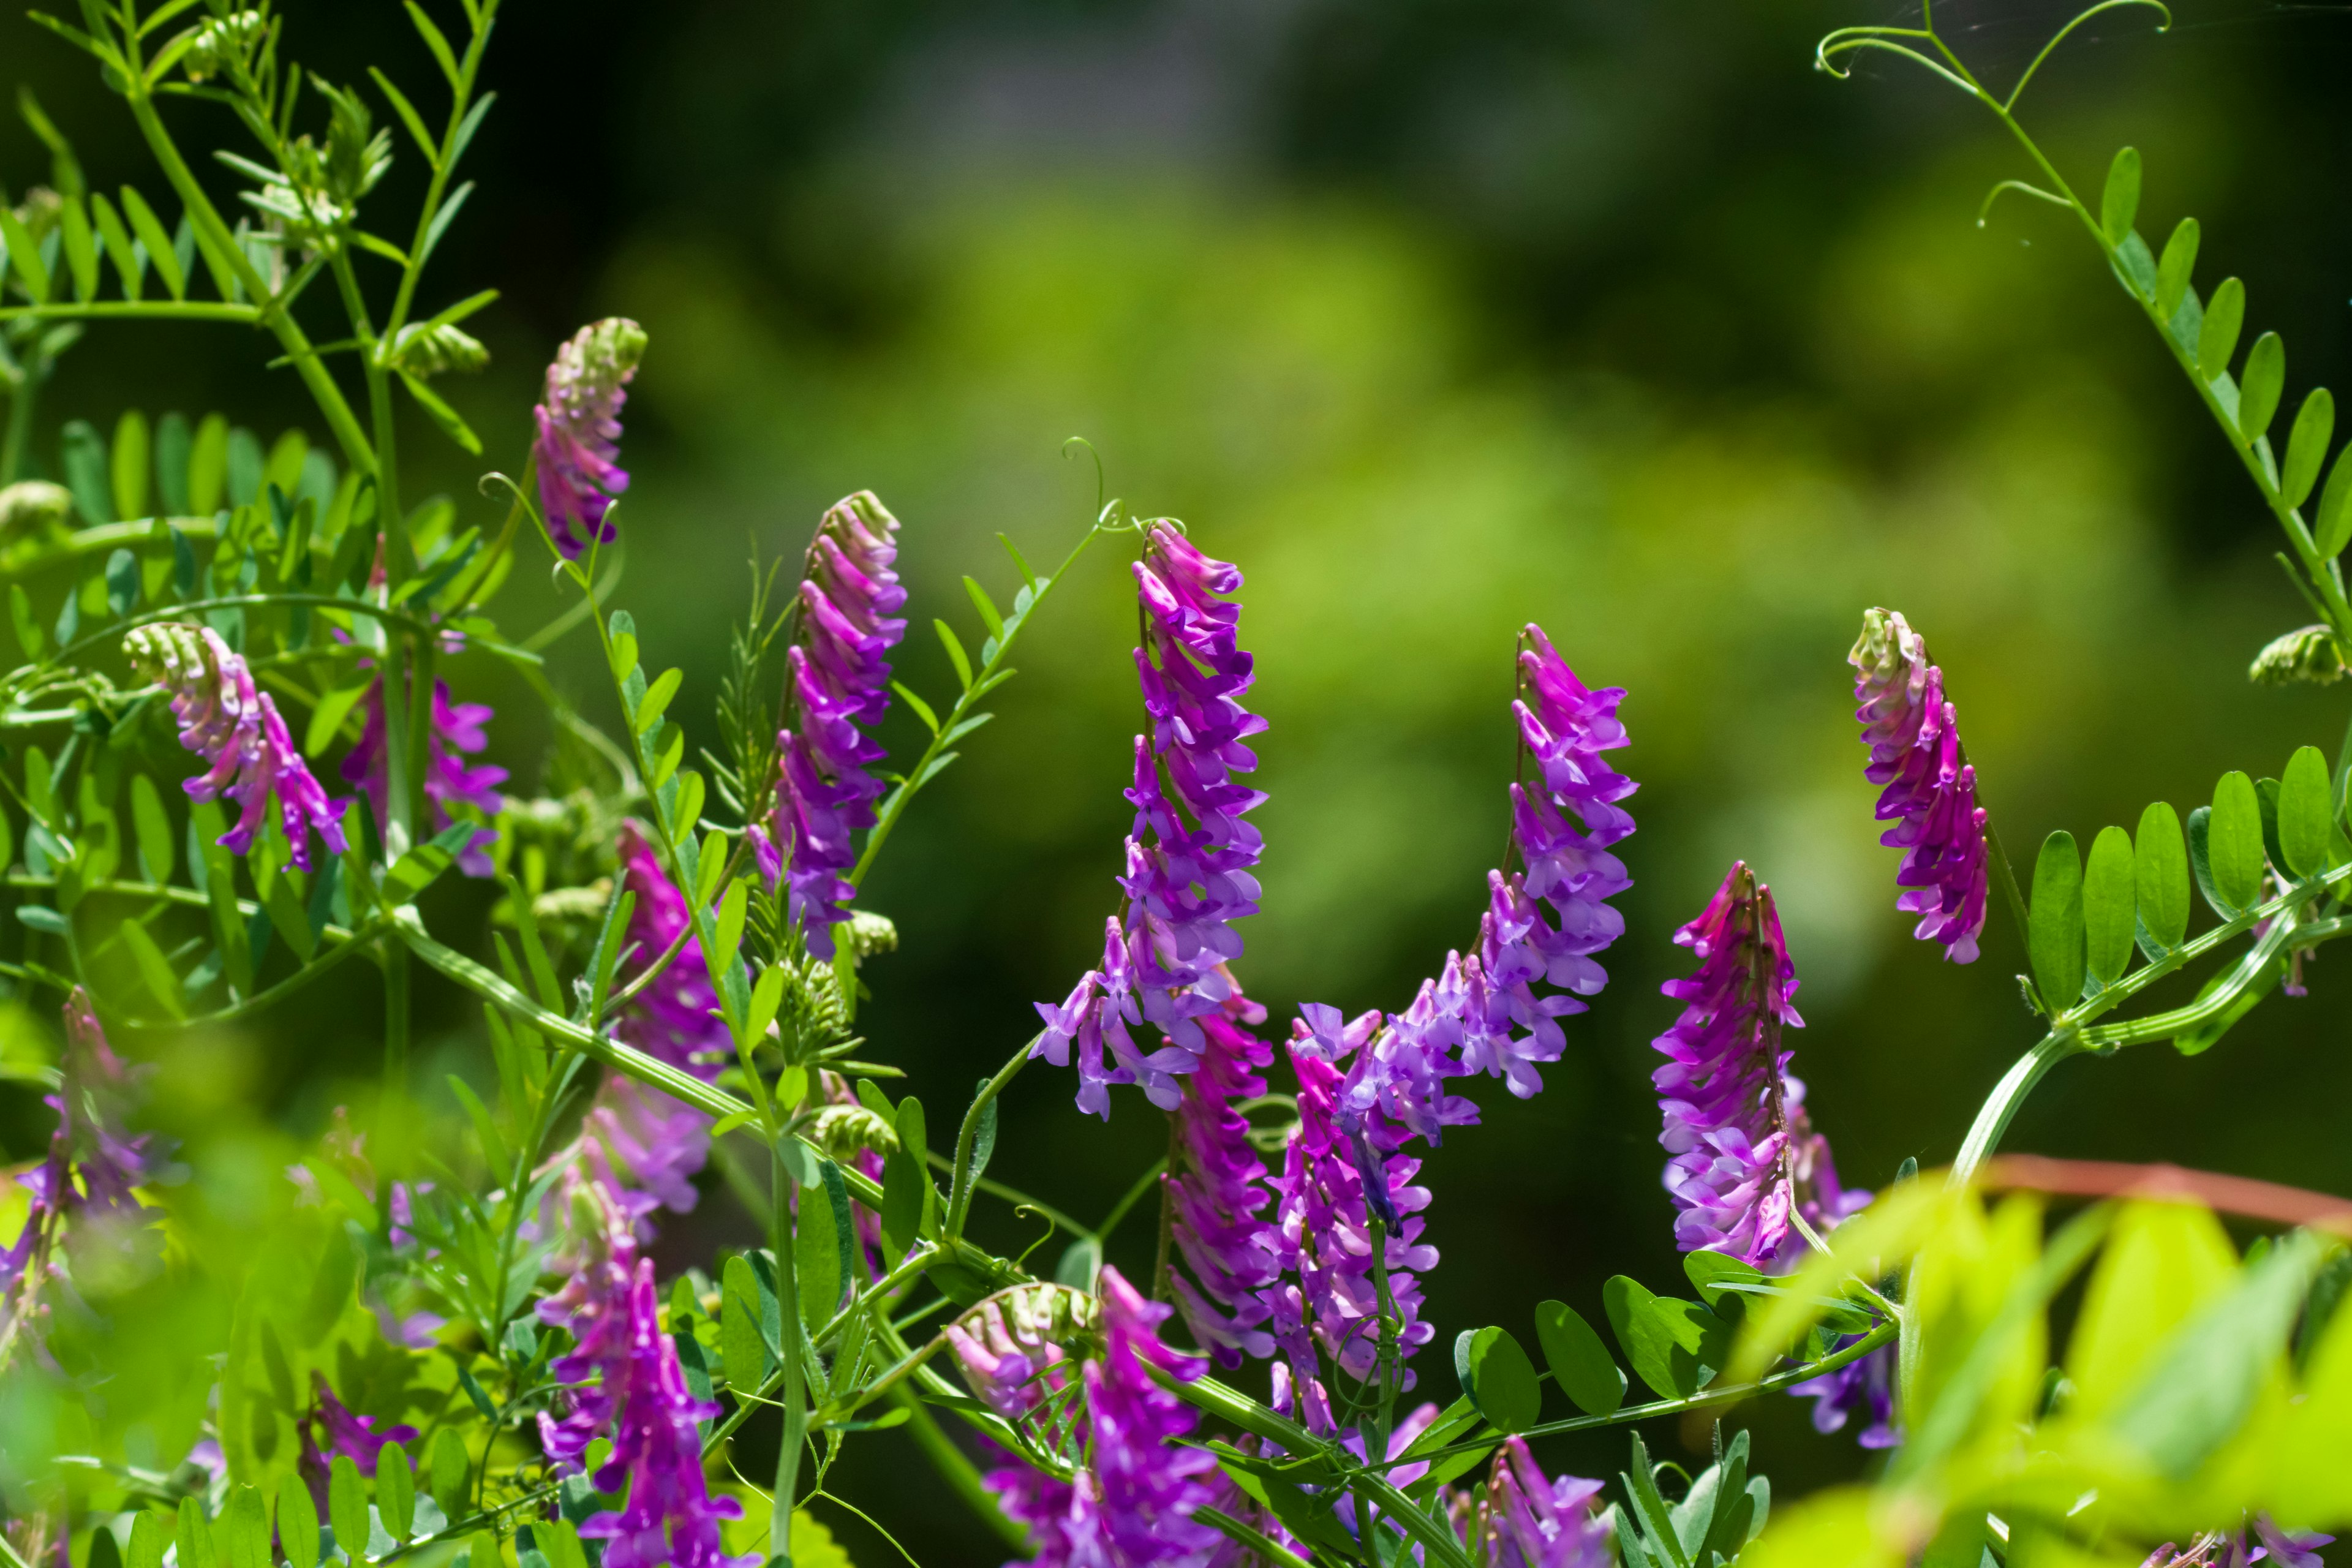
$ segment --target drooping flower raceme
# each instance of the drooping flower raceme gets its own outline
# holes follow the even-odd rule
[[[852,833],[873,826],[883,784],[870,770],[886,753],[858,725],[878,722],[887,707],[890,666],[885,657],[904,635],[906,622],[895,615],[907,598],[895,573],[897,521],[869,491],[845,498],[826,513],[810,546],[799,591],[798,633],[787,655],[787,726],[779,733],[781,775],[769,823],[752,835],[760,864],[771,882],[788,881],[790,917],[804,930],[810,952],[829,959],[835,952],[832,928],[846,918],[856,888],[845,876],[856,864]]]
[[[568,1329],[575,1348],[550,1364],[552,1374],[568,1387],[568,1407],[561,1419],[540,1415],[542,1446],[558,1469],[578,1470],[589,1444],[600,1436],[612,1441],[610,1456],[590,1479],[599,1491],[628,1493],[621,1512],[594,1515],[579,1527],[583,1538],[604,1541],[606,1568],[751,1568],[758,1557],[728,1558],[720,1548],[719,1520],[740,1517],[740,1504],[730,1497],[711,1498],[704,1474],[698,1422],[719,1415],[717,1404],[698,1399],[688,1391],[674,1343],[662,1329],[653,1261],[638,1257],[628,1215],[619,1203],[593,1146],[582,1164],[566,1171],[576,1250],[573,1274],[562,1290],[537,1305],[541,1321]]]
[[[1171,1139],[1171,1169],[1162,1179],[1169,1197],[1172,1240],[1187,1271],[1171,1274],[1171,1293],[1195,1342],[1227,1369],[1240,1365],[1244,1355],[1270,1355],[1274,1341],[1262,1326],[1272,1310],[1262,1295],[1279,1275],[1278,1233],[1260,1214],[1272,1201],[1265,1161],[1250,1140],[1250,1123],[1236,1105],[1267,1092],[1262,1071],[1272,1062],[1271,1047],[1246,1026],[1264,1020],[1265,1011],[1236,994],[1234,1002],[1201,1019],[1206,1044],[1200,1068],[1185,1078]]]
[[[134,629],[125,638],[123,650],[140,674],[168,690],[184,747],[206,760],[206,771],[182,786],[191,798],[206,802],[226,796],[240,806],[238,818],[217,842],[237,855],[247,853],[274,795],[294,867],[308,872],[312,867],[310,835],[314,828],[331,854],[341,855],[348,845],[340,821],[348,802],[329,800],[294,745],[272,698],[257,690],[245,661],[210,628],[178,623],[160,623]]]
[[[1601,1489],[1601,1481],[1570,1477],[1547,1479],[1523,1438],[1511,1436],[1496,1454],[1481,1522],[1484,1540],[1468,1543],[1484,1549],[1482,1561],[1492,1568],[1609,1568],[1614,1560],[1608,1521],[1594,1506]]]
[[[487,725],[496,714],[488,704],[451,702],[446,682],[436,679],[432,707],[429,759],[422,785],[436,833],[456,824],[455,806],[467,806],[493,820],[504,807],[499,788],[509,777],[507,769],[490,763],[470,768],[464,759],[488,748]],[[380,824],[389,821],[388,762],[381,682],[367,691],[367,718],[361,738],[341,765],[341,777],[366,793]],[[497,834],[487,826],[473,836],[456,858],[459,869],[469,877],[489,877],[494,869],[488,849]]]
[[[1717,1249],[1760,1268],[1780,1262],[1800,1244],[1790,1216],[1799,1213],[1818,1231],[1850,1214],[1868,1198],[1840,1188],[1826,1140],[1811,1131],[1803,1108],[1803,1087],[1786,1071],[1792,1053],[1782,1046],[1782,1030],[1803,1026],[1791,1003],[1797,984],[1770,894],[1744,863],[1736,863],[1704,912],[1674,936],[1702,960],[1696,974],[1663,984],[1664,994],[1686,1005],[1673,1026],[1654,1044],[1669,1059],[1653,1074],[1664,1118],[1661,1142],[1670,1154],[1664,1181],[1679,1211],[1675,1233],[1681,1250]]]
[[[1942,670],[1929,662],[1924,641],[1898,613],[1874,607],[1865,613],[1863,631],[1848,658],[1856,670],[1855,693],[1864,742],[1871,750],[1865,778],[1885,786],[1876,807],[1877,818],[1895,822],[1881,842],[1906,851],[1895,880],[1906,891],[1898,899],[1897,909],[1920,916],[1915,936],[1942,942],[1951,962],[1973,963],[1986,916],[1988,888],[1987,813],[1975,803],[1975,768],[1963,763],[1954,705],[1945,698]]]
[[[532,450],[541,510],[551,539],[566,559],[575,559],[593,542],[611,542],[615,533],[606,516],[613,500],[626,489],[630,477],[617,463],[621,408],[648,340],[642,327],[624,318],[609,318],[583,328],[561,348],[547,370],[543,400],[533,409],[538,433]]]
[[[1033,1052],[1059,1067],[1077,1063],[1080,1109],[1108,1117],[1109,1084],[1136,1084],[1163,1110],[1178,1107],[1181,1076],[1198,1068],[1207,1046],[1201,1021],[1234,994],[1226,964],[1243,951],[1234,922],[1257,910],[1260,835],[1244,818],[1265,797],[1237,776],[1255,770],[1256,758],[1244,741],[1266,727],[1241,700],[1254,679],[1253,658],[1237,644],[1239,568],[1202,555],[1173,524],[1161,520],[1146,532],[1144,559],[1133,564],[1144,631],[1135,655],[1150,733],[1135,738],[1132,783],[1126,795],[1137,812],[1126,845],[1123,913],[1110,921],[1102,965],[1084,976],[1064,1005],[1037,1004],[1046,1026]],[[1167,1043],[1148,1052],[1136,1047],[1128,1028],[1137,1021],[1151,1023]]]
[[[588,1121],[638,1184],[663,1206],[680,1213],[693,1209],[697,1196],[691,1181],[708,1161],[711,1119],[707,1113],[618,1073],[608,1073],[598,1089]],[[622,1043],[711,1082],[733,1056],[732,1038],[720,1018],[698,939],[688,936],[676,958],[623,1007],[613,1032]],[[633,947],[637,973],[659,961],[691,925],[687,900],[666,875],[657,854],[635,823],[622,824],[617,847],[625,887],[634,899],[625,942]]]

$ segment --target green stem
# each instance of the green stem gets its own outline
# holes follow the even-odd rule
[[[383,1069],[384,1095],[388,1105],[400,1105],[406,1097],[410,1033],[411,971],[407,946],[396,942],[387,942],[384,958],[385,1035]]]
[[[790,1523],[798,1485],[798,1471],[807,1430],[807,1405],[803,1374],[802,1320],[793,1244],[793,1182],[779,1148],[772,1142],[773,1197],[771,1234],[782,1327],[782,1358],[783,1426],[774,1479],[770,1531],[770,1556],[783,1568],[791,1568]]]
[[[259,325],[263,312],[256,306],[221,301],[110,301],[59,302],[0,309],[0,321],[88,319],[102,320],[204,321],[245,325]]]
[[[981,1087],[959,1127],[945,1230],[950,1237],[961,1236],[971,1202],[973,1155],[978,1127],[983,1113],[1024,1067],[1042,1034],[1021,1047],[996,1074]]]

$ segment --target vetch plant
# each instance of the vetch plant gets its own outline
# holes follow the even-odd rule
[[[1948,1171],[1911,1168],[1874,1198],[1843,1184],[1796,1076],[1796,972],[1768,879],[1744,860],[1673,940],[1692,972],[1664,986],[1680,1013],[1606,989],[1641,842],[1607,650],[1520,629],[1515,780],[1491,802],[1507,855],[1417,990],[1360,1011],[1246,986],[1245,921],[1258,910],[1260,750],[1242,564],[1180,522],[1111,502],[1050,574],[1007,540],[1011,607],[967,576],[977,648],[933,616],[956,686],[942,700],[893,678],[910,598],[897,574],[921,534],[861,491],[790,552],[794,584],[758,571],[708,732],[676,710],[683,675],[616,600],[634,525],[621,414],[635,376],[659,374],[653,333],[614,317],[556,348],[520,477],[485,475],[481,522],[402,495],[398,442],[419,421],[471,455],[484,445],[430,383],[484,358],[461,324],[496,297],[421,304],[436,247],[472,187],[456,178],[490,100],[478,90],[499,0],[406,10],[442,81],[413,95],[379,71],[360,86],[293,64],[284,18],[267,5],[89,0],[76,20],[35,19],[90,55],[123,100],[176,211],[88,189],[68,142],[28,99],[53,184],[0,213],[0,552],[20,661],[0,679],[0,859],[15,915],[0,973],[11,1017],[55,1010],[57,1065],[0,1057],[45,1095],[54,1131],[16,1174],[12,1238],[0,1242],[0,1556],[15,1568],[468,1568],[843,1562],[831,1527],[890,1525],[832,1489],[850,1445],[900,1429],[970,1531],[1036,1564],[2148,1566],[2317,1562],[2323,1531],[2352,1522],[2352,1203],[2231,1177],[1996,1152],[2032,1088],[2072,1058],[2165,1040],[2210,1047],[2351,927],[2347,763],[2298,749],[2273,779],[2225,772],[2207,805],[2052,834],[2021,879],[1995,829],[1924,635],[1897,612],[1869,608],[1848,658],[1899,909],[1959,964],[1987,952],[1988,924],[2011,918],[2045,1035],[1996,1087]],[[898,932],[861,902],[870,870],[923,792],[987,723],[1020,635],[1088,548],[1132,552],[1138,730],[1101,947],[951,1126],[858,1034],[858,1009]],[[1535,1355],[1504,1326],[1433,1321],[1423,1282],[1443,1264],[1447,1194],[1423,1181],[1425,1150],[1576,1052],[1617,1048],[1580,1016],[1603,1002],[1654,1016],[1663,1191],[1656,1218],[1684,1255],[1686,1297],[1619,1275],[1596,1302],[1530,1313]],[[2164,338],[2287,533],[2284,561],[2319,620],[2271,647],[2263,682],[2336,679],[2351,645],[2352,471],[2313,392],[2280,448],[2284,350],[2265,335],[2233,374],[2243,290],[2199,295],[2192,221],[2156,256],[2135,230],[2141,170],[2127,150],[2095,213],[1926,19],[1832,35],[1832,70],[1861,51],[1891,51],[1976,97],[2016,133],[2039,182],[2002,186],[2068,209]],[[147,1063],[310,989],[381,972],[382,1089],[226,1214],[147,1130]],[[219,322],[266,332],[315,399],[335,451],[266,447],[222,416],[67,425],[64,485],[30,470],[31,411],[58,354],[91,321]],[[1077,1113],[1167,1119],[1166,1154],[1055,1254],[982,1247],[979,1205],[1066,1222],[991,1176],[999,1100],[1024,1072],[1060,1073]],[[1555,1434],[1701,1415],[1779,1392],[1879,1460],[1870,1480],[1777,1508],[1748,1433],[1692,1476],[1629,1436],[1615,1478],[1547,1465]],[[421,963],[480,1002],[493,1085],[450,1078],[446,1123],[420,1114],[409,1002]],[[544,701],[558,740],[543,795],[479,759],[499,717],[478,699],[483,660],[498,660]],[[664,1274],[655,1248],[674,1215],[709,1200],[740,1205],[765,1241]],[[182,122],[230,126],[246,189],[225,211],[192,174]],[[445,878],[494,881],[502,896],[475,952],[436,931]],[[543,546],[554,612],[510,636],[489,608]],[[607,690],[579,705],[542,672],[560,638],[593,636]],[[373,195],[413,154],[426,169],[419,208],[388,227]],[[1149,1271],[1107,1263],[1105,1244],[1156,1212]],[[926,733],[913,759],[892,758],[876,727],[902,704]],[[2051,1302],[2090,1279],[2063,1356],[2049,1344]],[[2141,992],[2196,965],[2188,1003],[2127,1012]],[[773,1436],[773,1471],[745,1475],[740,1438]],[[2242,1256],[2216,1215],[2262,1230]]]

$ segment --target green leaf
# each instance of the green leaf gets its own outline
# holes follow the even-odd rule
[[[1730,1325],[1700,1303],[1657,1296],[1626,1276],[1617,1276],[1604,1285],[1604,1307],[1613,1331],[1635,1373],[1663,1398],[1685,1397],[1705,1386],[1729,1362],[1733,1337]]]
[[[140,773],[131,776],[130,790],[137,855],[142,877],[152,883],[168,883],[175,868],[175,841],[159,793],[152,778]]]
[[[654,680],[632,715],[633,727],[637,734],[644,735],[659,721],[682,684],[682,669],[673,668]]]
[[[2283,342],[2275,331],[2266,331],[2258,338],[2246,359],[2240,393],[2237,425],[2242,440],[2250,442],[2264,435],[2273,420],[2283,394],[2284,358]]]
[[[442,433],[470,456],[480,457],[484,449],[479,438],[450,405],[415,375],[402,370],[397,372],[400,380],[422,410]]]
[[[886,1155],[884,1189],[879,1218],[886,1244],[894,1258],[910,1249],[918,1239],[929,1183],[924,1170],[901,1146]]]
[[[2252,781],[2244,773],[2232,771],[2217,783],[2207,835],[2207,848],[2214,891],[2230,918],[2259,902],[2264,859],[2260,804]]]
[[[1690,1560],[1674,1529],[1671,1514],[1657,1489],[1647,1450],[1637,1432],[1631,1436],[1632,1462],[1628,1471],[1621,1473],[1621,1479],[1642,1526],[1643,1542],[1651,1555],[1665,1568],[1690,1568]]]
[[[343,1548],[353,1563],[362,1563],[371,1532],[369,1507],[356,1463],[348,1455],[337,1454],[331,1467],[329,1492],[329,1516],[338,1545]]]
[[[84,521],[93,525],[116,522],[106,442],[94,426],[85,420],[71,420],[60,431],[60,453],[68,488]]]
[[[49,274],[41,258],[40,248],[28,229],[11,209],[0,205],[0,246],[5,246],[15,279],[37,305],[47,303],[50,289]]]
[[[2209,384],[2225,373],[2232,358],[2242,325],[2245,308],[2245,293],[2242,280],[2234,277],[2224,279],[2206,303],[2195,354],[2200,376]]]
[[[462,80],[454,54],[444,35],[415,0],[405,0],[405,7],[416,29],[454,89],[462,87]],[[478,1563],[475,1568],[494,1568],[494,1564]]]
[[[616,680],[625,680],[636,667],[638,656],[638,642],[634,631],[634,621],[627,612],[616,610],[613,613],[609,626],[610,661],[614,677]]]
[[[2041,847],[2034,872],[2028,924],[2031,963],[2045,1008],[2053,1016],[2073,1006],[2083,994],[2085,969],[2085,945],[2082,861],[2073,835],[2061,829],[2051,834]]]
[[[2234,1287],[2200,1309],[2152,1356],[2136,1393],[2120,1401],[2108,1425],[2111,1440],[2147,1458],[2160,1474],[2184,1481],[2234,1434],[2253,1410],[2263,1384],[2286,1350],[2288,1339],[2319,1260],[2319,1246],[2308,1232],[2293,1231],[2282,1237],[2261,1260],[2242,1269]]]
[[[2200,229],[2197,219],[2186,217],[2179,221],[2166,245],[2159,266],[2158,281],[2155,303],[2159,320],[2169,324],[2179,312],[2189,289],[2200,241]]]
[[[467,1511],[472,1463],[462,1437],[455,1429],[445,1427],[436,1437],[429,1457],[430,1491],[446,1517],[455,1520]],[[378,1476],[379,1504],[383,1500],[383,1472],[380,1468]]]
[[[78,195],[66,195],[58,210],[61,245],[73,281],[76,299],[84,303],[95,298],[100,281],[99,258],[95,237],[81,197]]]
[[[146,927],[135,920],[124,920],[118,929],[124,946],[130,952],[145,984],[158,1002],[175,1021],[186,1017],[179,977]]]
[[[197,426],[191,452],[188,479],[191,514],[198,516],[212,516],[219,510],[226,494],[229,466],[230,427],[225,416],[216,413],[205,416]]]
[[[2335,858],[2331,843],[2335,814],[2332,808],[2332,784],[2326,762],[2317,748],[2305,745],[2293,755],[2282,778],[2278,805],[2278,830],[2281,847],[2290,869],[2298,878],[2310,878],[2332,868]]]
[[[940,725],[931,706],[902,682],[892,681],[891,688],[925,724],[929,732],[935,736],[940,732]]]
[[[2324,557],[2332,558],[2340,553],[2352,540],[2352,447],[2347,447],[2333,466],[2315,515],[2314,529],[2318,550]]]
[[[278,1497],[278,1526],[279,1540],[289,1568],[316,1568],[320,1560],[320,1531],[317,1510],[305,1479],[298,1475],[288,1475],[280,1480]]]
[[[333,741],[352,710],[374,687],[373,678],[370,678],[329,691],[320,699],[306,727],[302,747],[305,756],[315,760]]]
[[[713,834],[702,840],[696,859],[695,890],[698,900],[706,904],[716,895],[730,856],[729,842],[722,835]],[[681,852],[694,852],[696,847],[689,836],[693,830],[693,822],[681,812],[673,830],[679,834]],[[682,806],[688,797],[682,790],[679,800]]]
[[[837,1166],[829,1160],[819,1162],[820,1182],[800,1190],[794,1237],[795,1274],[803,1321],[811,1335],[820,1331],[840,1308],[854,1274],[851,1237],[855,1235],[846,1188]]]
[[[2134,846],[2130,836],[2119,826],[2104,828],[2095,840],[2084,874],[2082,893],[2085,934],[2085,952],[2089,973],[2105,986],[2120,978],[2129,963],[2137,915]]]
[[[992,637],[1001,640],[1003,634],[1003,620],[983,587],[972,576],[965,575],[962,580],[968,594]]]
[[[2101,205],[2101,225],[2110,243],[2119,245],[2131,231],[2141,195],[2142,171],[2140,156],[2135,148],[2126,146],[2114,156],[2103,192]]]
[[[761,1328],[760,1285],[747,1258],[739,1254],[728,1258],[722,1274],[722,1303],[719,1321],[721,1362],[729,1385],[740,1404],[748,1404],[765,1379],[769,1357]]]
[[[2186,932],[2189,912],[2189,873],[2185,842],[2179,816],[2167,802],[2151,803],[2143,812],[2135,841],[2135,887],[2138,926],[2147,935],[2150,961],[2180,944]]]
[[[380,1452],[374,1478],[378,1512],[387,1531],[398,1541],[405,1542],[412,1532],[415,1510],[415,1477],[410,1458],[399,1443],[387,1443]],[[441,1465],[441,1448],[444,1442],[457,1441],[461,1458],[464,1447],[454,1430],[445,1427],[436,1441],[434,1456],[434,1478],[437,1493]],[[444,1512],[454,1518],[457,1513],[444,1504]]]
[[[457,1074],[446,1074],[444,1080],[472,1122],[488,1169],[496,1175],[512,1170],[513,1163],[487,1106],[468,1083]]]
[[[962,690],[969,692],[972,686],[972,668],[968,657],[951,627],[943,620],[934,620],[934,626],[954,668]]]
[[[143,1509],[133,1518],[125,1568],[161,1568],[163,1555],[170,1540],[170,1533],[159,1515]],[[190,1563],[188,1568],[197,1568],[197,1564]]]
[[[1491,1424],[1504,1432],[1518,1433],[1536,1424],[1540,1415],[1540,1392],[1534,1367],[1517,1341],[1499,1325],[1462,1332],[1455,1343],[1455,1369],[1464,1391]]]
[[[47,643],[47,635],[33,614],[29,597],[21,583],[12,583],[9,587],[9,604],[14,630],[21,649],[28,659],[38,658]]]
[[[2238,1258],[2224,1228],[2210,1211],[2192,1205],[2141,1200],[2122,1205],[2111,1237],[2092,1272],[2067,1349],[2064,1371],[2073,1386],[2064,1407],[2069,1420],[2098,1421],[2135,1392],[2158,1349],[2198,1308],[2230,1289],[2237,1274]]]
[[[178,1568],[218,1568],[219,1555],[212,1530],[202,1503],[194,1498],[182,1498],[177,1510],[174,1535]]]
[[[1628,1385],[1625,1373],[1616,1364],[1595,1330],[1575,1310],[1559,1300],[1545,1300],[1534,1310],[1538,1344],[1556,1383],[1581,1412],[1592,1415],[1607,1415],[1621,1406]]]
[[[2282,499],[2288,507],[2299,507],[2315,488],[2333,437],[2334,416],[2332,393],[2323,386],[2307,395],[2292,428],[2281,477]]]
[[[185,300],[187,279],[169,235],[142,196],[133,188],[124,184],[121,189],[122,209],[173,300]]]
[[[138,301],[142,290],[145,258],[136,247],[114,206],[102,193],[92,192],[89,198],[92,219],[108,258],[114,263],[125,300]]]
[[[140,519],[148,516],[149,486],[152,460],[152,447],[147,421],[140,410],[126,410],[117,422],[112,446],[110,476],[112,495],[117,516],[126,519]]]
[[[140,565],[137,556],[127,548],[119,548],[110,553],[104,571],[107,606],[112,616],[119,618],[126,616],[139,605],[142,588]]]
[[[268,1506],[260,1490],[249,1483],[235,1488],[224,1514],[222,1538],[227,1568],[272,1568],[271,1534]]]

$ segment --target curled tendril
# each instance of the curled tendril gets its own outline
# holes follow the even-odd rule
[[[2161,18],[2157,29],[2159,33],[2168,31],[2173,23],[2172,13],[2163,0],[2101,0],[2069,20],[2042,47],[2027,68],[2000,106],[2004,112],[2012,110],[2028,85],[2049,57],[2072,33],[2098,15],[2107,11],[2128,7],[2143,7],[2156,11]]]
[[[2157,31],[2168,31],[2174,19],[2165,0],[2099,0],[2067,21],[2044,44],[2005,98],[1997,100],[1979,83],[1933,26],[1932,9],[1924,5],[1922,27],[1853,26],[1832,30],[1816,45],[1815,68],[1843,80],[1851,78],[1851,58],[1867,50],[1878,50],[1906,58],[2007,115],[2012,111],[2028,85],[2054,51],[2075,31],[2104,12],[2130,7],[2152,9],[2161,17]],[[1902,40],[1924,40],[1944,58],[1940,60]]]
[[[1074,435],[1062,442],[1061,452],[1066,460],[1070,455],[1070,448],[1074,446],[1082,447],[1093,460],[1096,468],[1097,480],[1097,517],[1105,508],[1107,481],[1104,465],[1099,453],[1087,437]]]
[[[1980,207],[1976,222],[1979,228],[1986,227],[1990,212],[2000,195],[2011,191],[2059,206],[2071,209],[2074,205],[2063,197],[2021,180],[2007,179],[1997,184],[1989,193]]]

